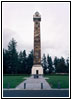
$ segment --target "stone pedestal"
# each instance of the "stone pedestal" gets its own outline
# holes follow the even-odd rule
[[[39,75],[43,75],[43,67],[40,65],[33,65],[32,70],[32,75],[38,74]]]

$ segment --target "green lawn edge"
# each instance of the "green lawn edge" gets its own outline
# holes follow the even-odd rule
[[[17,84],[18,85],[26,79],[23,78],[28,77],[30,76],[28,75],[22,75],[24,76],[19,75],[21,76],[17,75],[19,76],[15,75],[11,76],[13,75],[8,76],[10,75],[4,75],[3,78],[3,88],[8,88],[9,85],[9,88],[16,88]]]
[[[60,88],[58,87],[63,88],[69,88],[69,75],[47,75],[43,77],[48,78],[50,78],[45,80],[49,83],[49,84],[51,87],[52,88]]]

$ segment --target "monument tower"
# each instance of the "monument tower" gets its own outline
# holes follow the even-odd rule
[[[39,12],[37,12],[33,15],[34,27],[34,58],[33,62],[34,64],[32,68],[32,75],[39,74],[37,75],[42,75],[43,73],[43,69],[41,65],[41,47],[40,34],[40,27],[41,15],[40,16]]]

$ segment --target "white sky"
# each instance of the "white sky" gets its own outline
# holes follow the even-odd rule
[[[6,3],[4,2],[2,6],[2,12],[3,30],[3,47],[7,49],[7,46],[9,42],[12,38],[13,37],[17,42],[17,51],[26,50],[28,54],[33,48],[33,43],[34,29],[33,14],[38,10],[41,15],[42,20],[41,21],[41,52],[43,56],[43,53],[51,55],[54,59],[54,56],[60,57],[62,56],[66,58],[69,57],[69,44],[70,38],[69,40],[70,34],[70,4],[66,2],[67,3],[59,3],[53,2],[55,3],[50,2],[46,3],[44,2],[40,3],[34,2],[36,3],[30,2],[31,3],[25,2],[6,2]]]

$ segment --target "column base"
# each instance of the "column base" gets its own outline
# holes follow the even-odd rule
[[[39,75],[43,75],[43,67],[40,65],[33,65],[32,70],[32,75],[38,74]]]

